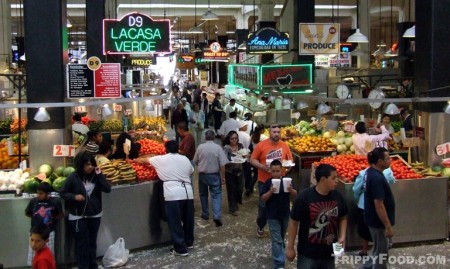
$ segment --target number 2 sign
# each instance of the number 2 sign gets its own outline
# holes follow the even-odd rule
[[[75,155],[75,146],[71,145],[54,145],[53,150],[53,156],[56,157],[74,157]]]
[[[449,151],[450,153],[450,142],[446,142],[448,143],[441,144],[436,146],[436,152],[438,156],[440,156],[448,153]]]

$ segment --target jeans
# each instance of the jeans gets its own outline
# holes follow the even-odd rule
[[[98,218],[84,218],[77,220],[73,220],[69,221],[71,230],[75,238],[77,263],[79,269],[97,269],[98,267],[96,263],[97,237],[98,231],[100,226],[101,218],[97,217]]]
[[[263,183],[259,181],[258,182],[259,197],[258,210],[258,214],[256,222],[260,230],[264,229],[265,226],[267,222],[266,210],[266,206],[265,202],[261,199],[264,183]]]
[[[236,212],[238,208],[238,203],[242,204],[243,182],[242,174],[241,172],[238,174],[226,173],[225,175],[227,192],[227,196],[229,208],[229,212],[232,213]]]
[[[272,255],[274,263],[274,268],[285,268],[285,241],[284,241],[289,218],[287,215],[285,219],[268,219],[267,221],[269,228],[271,237],[272,251]]]
[[[211,193],[212,208],[213,214],[213,219],[217,220],[221,220],[222,193],[221,186],[221,177],[219,173],[199,173],[199,193],[201,204],[202,210],[201,217],[208,220],[209,216],[208,195],[208,189]]]
[[[248,161],[243,163],[243,171],[245,186],[246,194],[249,194],[253,192],[253,190],[255,182],[253,182],[252,171],[252,167],[251,165]]]
[[[389,243],[388,239],[385,235],[385,228],[374,228],[369,226],[369,230],[373,241],[373,247],[370,255],[370,259],[363,264],[360,268],[375,269],[384,269],[388,268],[387,262],[389,257],[388,255]]]
[[[192,246],[194,239],[194,203],[192,199],[190,200],[165,201],[165,206],[167,221],[171,235],[173,243],[174,249],[177,253],[187,253],[187,246]]]
[[[297,269],[334,269],[335,267],[335,263],[334,259],[313,259],[300,255],[298,256],[297,265]]]
[[[222,112],[214,112],[214,128],[216,131],[220,129],[222,123],[221,120],[222,116]]]

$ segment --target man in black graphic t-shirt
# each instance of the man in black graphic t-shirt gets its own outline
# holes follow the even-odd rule
[[[297,249],[298,254],[297,267],[304,269],[313,268],[324,269],[335,268],[333,255],[332,243],[338,242],[345,246],[345,242],[347,223],[347,205],[342,195],[335,189],[337,185],[337,174],[336,170],[332,165],[322,164],[317,167],[315,174],[317,181],[317,186],[309,188],[300,193],[294,203],[291,213],[288,228],[288,243],[286,249],[286,256],[288,260],[292,261],[296,255],[294,247],[298,226],[299,230]]]

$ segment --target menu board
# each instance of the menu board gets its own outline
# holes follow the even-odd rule
[[[67,76],[68,98],[85,98],[94,97],[93,84],[94,77],[92,71],[88,69],[87,65],[75,64],[69,64],[67,70]]]

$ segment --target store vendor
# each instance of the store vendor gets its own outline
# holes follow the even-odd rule
[[[401,109],[400,115],[403,121],[403,127],[405,130],[405,132],[408,132],[413,130],[412,117],[409,112],[406,108],[402,108],[404,109]]]
[[[127,159],[127,155],[124,146],[126,139],[133,141],[131,135],[128,133],[124,132],[119,135],[119,136],[116,141],[116,147],[115,152],[111,155],[111,159],[123,159],[123,160]],[[141,146],[139,143],[132,142],[131,145],[128,156],[129,159],[134,159],[138,157]]]

